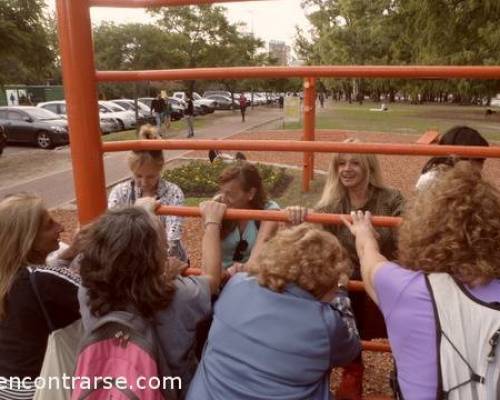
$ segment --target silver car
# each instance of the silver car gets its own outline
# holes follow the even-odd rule
[[[67,111],[66,104],[64,100],[60,100],[58,101],[53,101],[38,103],[36,107],[42,108],[55,113],[64,118],[67,118]],[[103,134],[107,134],[113,132],[118,131],[120,127],[117,120],[108,116],[105,114],[100,114],[100,129]]]

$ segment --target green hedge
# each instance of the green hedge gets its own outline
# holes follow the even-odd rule
[[[163,178],[178,185],[183,190],[185,197],[212,197],[218,190],[218,178],[222,171],[231,164],[220,161],[215,161],[211,163],[199,160],[194,160],[183,166],[170,170],[164,171]],[[285,189],[292,177],[286,173],[285,168],[279,168],[257,163],[256,166],[263,180],[264,186],[268,194],[272,196]]]

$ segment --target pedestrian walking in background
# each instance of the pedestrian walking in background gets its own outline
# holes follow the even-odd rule
[[[184,113],[186,119],[188,131],[187,136],[188,138],[194,136],[194,120],[193,122],[194,114],[194,107],[193,103],[192,96],[193,95],[189,94],[186,99],[187,107]]]
[[[324,94],[321,92],[320,94],[319,92],[318,99],[320,103],[321,108],[324,108],[324,104],[325,98]]]
[[[166,105],[165,101],[161,96],[161,94],[158,94],[156,98],[151,102],[150,111],[151,115],[154,115],[156,122],[157,127],[160,131],[164,113],[166,109]]]
[[[240,112],[241,112],[242,122],[245,122],[245,116],[247,104],[247,100],[243,93],[242,93],[239,98]]]

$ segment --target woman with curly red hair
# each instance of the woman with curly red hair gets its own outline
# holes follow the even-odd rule
[[[437,399],[498,398],[500,367],[497,348],[500,332],[500,194],[495,187],[481,178],[479,169],[472,167],[470,162],[462,161],[449,170],[442,172],[428,189],[419,193],[414,204],[403,217],[403,222],[399,234],[399,259],[397,263],[390,262],[381,254],[370,220],[370,213],[352,212],[353,222],[344,221],[356,238],[356,247],[361,263],[361,271],[367,293],[378,305],[384,315],[396,365],[400,392],[405,399]],[[486,397],[485,390],[491,390],[492,397]],[[486,377],[488,369],[493,373]]]
[[[250,263],[248,273],[238,273],[228,281],[215,305],[214,317],[202,359],[187,395],[188,400],[212,400],[227,399],[250,400],[260,399],[315,400],[330,400],[329,381],[331,368],[349,362],[360,353],[359,338],[346,292],[338,288],[339,281],[345,284],[350,270],[346,252],[334,236],[320,228],[306,224],[302,225],[280,231],[264,245],[255,262]]]

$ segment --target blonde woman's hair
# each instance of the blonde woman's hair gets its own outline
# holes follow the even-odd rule
[[[305,223],[289,229],[282,230],[265,244],[256,261],[249,266],[249,273],[257,278],[259,284],[277,292],[282,292],[288,283],[294,283],[317,298],[321,297],[337,285],[340,274],[345,273],[350,274],[351,270],[346,251],[335,236],[315,225]]]
[[[327,177],[323,191],[320,199],[316,205],[316,208],[323,208],[337,205],[347,196],[347,192],[340,180],[338,172],[338,166],[344,153],[335,153],[329,165]],[[359,161],[368,179],[369,184],[374,187],[383,188],[384,186],[378,159],[375,154],[352,154],[353,158]],[[351,138],[344,140],[344,143],[360,143],[360,139]]]
[[[428,272],[444,272],[467,284],[486,283],[495,278],[500,278],[500,194],[494,186],[482,179],[480,172],[475,168],[471,168],[470,162],[461,161],[453,168],[442,172],[429,189],[419,192],[412,207],[408,209],[403,219],[399,234],[399,262],[408,269]]]
[[[145,164],[151,164],[157,166],[160,171],[163,168],[165,161],[163,153],[161,150],[144,150],[142,151],[132,151],[129,155],[128,162],[130,170],[134,171],[135,170]],[[155,140],[160,138],[158,133],[158,129],[149,124],[144,124],[140,129],[138,133],[138,139],[145,140]]]
[[[6,316],[6,301],[8,293],[15,279],[17,272],[31,263],[30,259],[35,239],[43,222],[43,218],[46,211],[40,198],[34,195],[26,194],[20,194],[7,197],[0,202],[0,316],[0,320]]]

